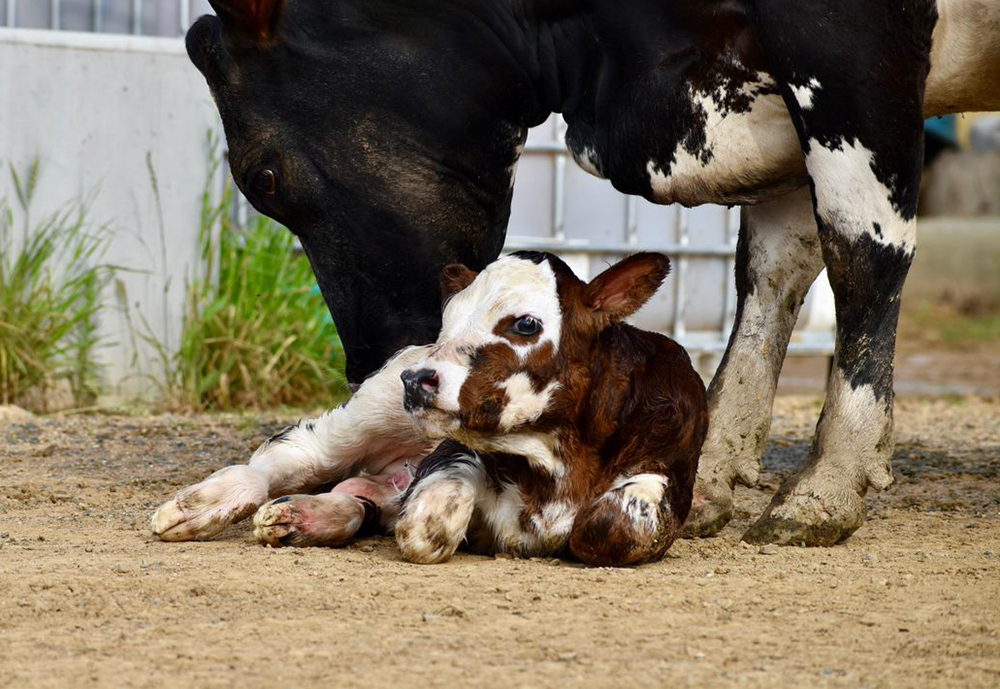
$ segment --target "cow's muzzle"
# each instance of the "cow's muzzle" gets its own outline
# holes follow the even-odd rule
[[[411,412],[419,409],[431,407],[438,392],[440,385],[439,377],[436,371],[424,368],[416,370],[406,370],[400,375],[404,386],[404,408]]]

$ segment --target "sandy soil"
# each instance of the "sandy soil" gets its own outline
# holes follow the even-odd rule
[[[151,539],[145,525],[153,507],[177,489],[228,463],[239,461],[281,420],[272,418],[84,416],[0,426],[0,686],[128,685],[408,685],[597,686],[702,685],[999,686],[1000,667],[1000,402],[981,399],[928,401],[903,399],[898,412],[897,483],[889,492],[869,498],[870,522],[843,545],[830,549],[765,549],[740,544],[739,535],[776,485],[805,455],[819,405],[812,397],[780,398],[761,488],[739,492],[739,519],[716,539],[678,542],[663,563],[634,569],[589,569],[559,561],[521,561],[463,556],[446,565],[423,567],[401,562],[391,539],[370,539],[343,550],[271,550],[254,545],[246,526],[233,528],[213,543],[167,544]]]

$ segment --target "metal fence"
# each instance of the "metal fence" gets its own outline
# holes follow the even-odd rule
[[[194,18],[212,11],[207,0],[0,0],[4,25],[13,28],[23,28],[84,31],[103,33],[125,33],[156,36],[179,36],[186,32]]]

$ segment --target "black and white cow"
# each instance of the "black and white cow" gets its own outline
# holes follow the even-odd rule
[[[755,483],[769,428],[776,381],[802,299],[824,265],[829,271],[838,317],[836,360],[811,455],[745,536],[749,541],[832,545],[862,525],[864,494],[891,484],[893,362],[900,293],[916,247],[915,216],[922,157],[922,120],[934,114],[1000,108],[1000,2],[992,0],[211,0],[219,16],[201,18],[188,34],[189,55],[208,80],[225,124],[233,175],[252,203],[299,235],[346,346],[349,378],[358,383],[405,344],[433,341],[441,322],[436,279],[443,265],[460,261],[477,271],[499,254],[508,220],[514,171],[529,127],[560,111],[569,125],[567,141],[575,160],[622,191],[660,203],[745,205],[737,259],[738,317],[723,364],[709,390],[711,425],[700,465],[691,534],[714,534],[732,517],[734,485]]]

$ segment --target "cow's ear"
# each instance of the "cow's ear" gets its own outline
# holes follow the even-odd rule
[[[210,4],[226,27],[235,27],[249,33],[251,38],[261,41],[265,41],[271,38],[279,20],[286,0],[209,0]]]
[[[657,253],[640,253],[631,256],[609,268],[592,280],[583,290],[582,297],[584,305],[604,323],[619,321],[633,314],[653,296],[669,272],[671,262],[665,255]]]
[[[441,284],[442,300],[446,301],[454,295],[469,286],[478,274],[462,264],[456,263],[445,266],[441,275]]]

